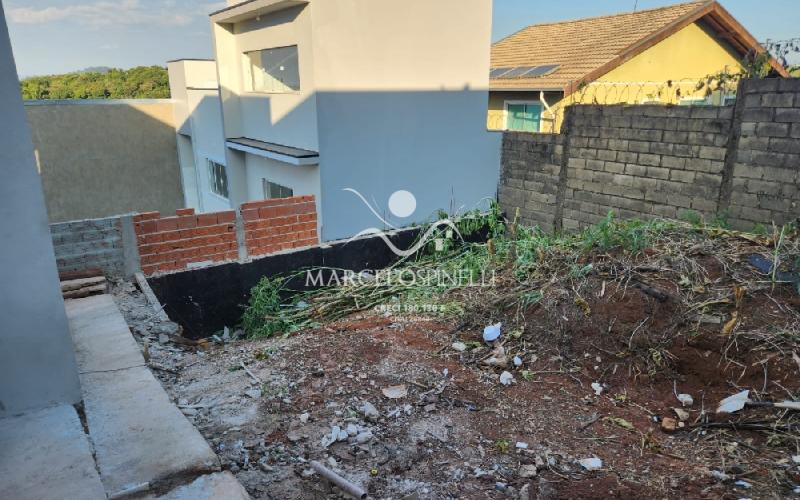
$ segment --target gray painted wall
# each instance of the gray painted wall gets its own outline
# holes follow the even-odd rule
[[[94,101],[27,101],[25,105],[43,185],[50,222],[105,217],[123,213],[155,211],[170,213],[184,206],[184,202],[174,125],[173,103],[169,100],[98,100]]]
[[[4,180],[0,185],[0,278],[0,397],[0,417],[58,404],[74,404],[80,400],[80,390],[75,359],[60,289],[40,178],[37,173],[30,133],[27,125],[3,10],[0,4],[0,107],[3,111],[0,123],[0,167],[4,174]]]
[[[384,228],[383,224],[357,197],[342,189],[349,188],[358,190],[384,218],[397,227],[430,220],[440,209],[449,212],[470,210],[488,198],[495,199],[499,175],[501,135],[485,129],[487,91],[458,91],[319,92],[316,96],[318,112],[323,226],[322,241],[329,241],[349,237],[368,228]],[[417,209],[411,216],[404,218],[391,217],[387,202],[396,190],[408,190],[417,198]]]

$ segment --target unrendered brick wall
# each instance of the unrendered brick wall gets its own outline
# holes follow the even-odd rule
[[[130,276],[140,270],[146,275],[178,271],[216,263],[244,260],[283,251],[318,245],[318,223],[314,196],[299,196],[290,198],[266,200],[242,204],[240,210],[198,214],[192,209],[179,209],[174,216],[162,216],[158,211],[96,219],[50,224],[51,232],[60,272],[101,269],[109,276]]]
[[[175,216],[163,217],[157,211],[134,215],[134,221],[142,270],[145,275],[186,269],[193,264],[234,260],[238,258],[238,249],[236,235],[236,215],[234,211],[230,211],[202,214],[195,214],[192,209],[178,210]]]
[[[800,162],[800,79],[784,80],[750,80],[742,82],[736,106],[570,106],[561,135],[506,132],[503,143],[503,166],[499,189],[500,206],[512,217],[519,209],[522,221],[550,229],[576,229],[598,221],[611,211],[624,218],[679,217],[692,211],[707,218],[725,217],[734,228],[750,230],[757,224],[784,223],[800,217],[798,189]]]
[[[314,196],[298,196],[292,198],[272,199],[246,203],[242,204],[241,208],[247,252],[249,256],[258,256],[296,248],[311,246],[318,244],[317,227],[317,216],[315,206]]]
[[[124,270],[124,256],[121,217],[110,217],[109,218],[81,220],[52,224],[50,226],[56,260],[59,272],[84,271],[90,269],[101,269],[107,274],[113,276],[121,275]]]

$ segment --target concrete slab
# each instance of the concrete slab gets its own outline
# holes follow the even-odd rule
[[[109,496],[148,483],[152,485],[171,478],[195,475],[219,470],[218,459],[202,436],[171,402],[159,383],[146,367],[134,367],[118,371],[81,374],[85,411],[90,435],[95,446],[95,453],[102,481]]]
[[[249,500],[250,497],[244,488],[230,472],[224,472],[207,475],[202,476],[190,484],[179,487],[160,497],[156,500]]]
[[[96,469],[90,446],[76,411],[72,406],[65,405],[0,420],[0,498],[20,500],[58,500],[68,498],[92,500],[107,498]]]
[[[130,332],[128,326],[111,296],[106,294],[64,301],[75,349],[79,372],[83,374],[91,372],[120,370],[127,368],[144,366],[145,363],[139,347]]]

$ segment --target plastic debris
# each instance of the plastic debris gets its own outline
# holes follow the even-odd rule
[[[687,394],[678,394],[677,397],[678,401],[684,406],[692,406],[693,404],[693,399],[691,395]]]
[[[523,363],[522,358],[519,356],[514,356],[513,361],[514,366],[516,367],[520,367]]]
[[[749,390],[745,390],[743,391],[723,399],[720,403],[716,411],[718,413],[733,413],[742,409],[747,404],[749,396]]]
[[[594,457],[590,458],[587,458],[579,460],[579,464],[588,471],[592,471],[597,470],[602,468],[603,464],[601,459]]]
[[[601,395],[604,389],[602,385],[597,382],[595,382],[591,384],[592,391],[593,390],[597,396]]]
[[[742,480],[738,480],[734,482],[734,485],[747,489],[751,488],[752,486],[752,484],[746,481]]]
[[[528,443],[524,442],[516,442],[515,447],[517,449],[528,449]]]
[[[501,329],[502,323],[498,322],[498,323],[488,326],[484,329],[483,333],[483,337],[484,341],[488,343],[492,343],[496,341],[501,335]]]
[[[451,347],[455,350],[459,352],[463,352],[467,349],[467,345],[465,343],[456,341],[458,342],[453,342],[452,346]]]
[[[500,376],[500,383],[506,386],[507,386],[511,385],[514,381],[514,377],[511,373],[507,371],[503,371]]]
[[[386,387],[381,390],[384,396],[390,399],[399,399],[407,396],[407,385],[395,385]]]
[[[712,477],[720,481],[726,481],[730,479],[729,475],[721,471],[716,470],[712,470],[710,473]]]

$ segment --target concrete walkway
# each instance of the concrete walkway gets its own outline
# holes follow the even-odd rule
[[[83,499],[87,500],[106,499],[106,495],[95,466],[89,441],[84,433],[77,413],[73,407],[67,405],[42,410],[0,420],[0,499],[35,499],[40,500]]]
[[[142,493],[174,483],[186,483],[198,477],[192,498],[227,499],[236,500],[249,498],[233,476],[221,474],[203,475],[219,470],[219,461],[202,436],[172,403],[161,386],[146,366],[140,350],[111,296],[99,295],[65,302],[80,372],[86,419],[102,483],[108,497],[120,497],[133,492]],[[205,484],[212,496],[199,495]],[[176,490],[167,494],[167,498],[190,498],[185,496],[171,496]]]

